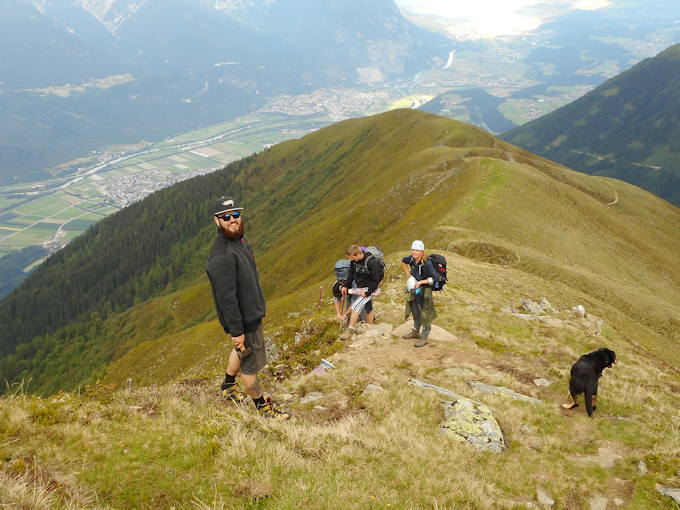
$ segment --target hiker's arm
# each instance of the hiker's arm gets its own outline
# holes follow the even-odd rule
[[[411,256],[407,256],[402,259],[402,267],[404,274],[408,277],[412,276],[411,275],[411,267],[409,263]]]
[[[236,278],[237,266],[235,258],[224,255],[214,258],[208,268],[208,275],[212,285],[216,304],[220,315],[223,320],[222,325],[226,333],[234,337],[238,337],[244,334],[244,330],[236,293]]]

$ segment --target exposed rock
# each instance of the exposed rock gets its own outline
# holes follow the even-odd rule
[[[610,448],[606,447],[599,447],[598,450],[598,457],[600,466],[604,468],[613,468],[618,460],[619,460],[623,457],[614,450]]]
[[[645,462],[641,460],[638,464],[638,473],[642,476],[646,475],[648,473],[648,469],[647,466]]]
[[[539,302],[539,305],[542,309],[544,312],[553,314],[558,312],[558,310],[552,306],[550,302],[544,297],[543,296]]]
[[[608,503],[608,499],[600,496],[596,496],[589,500],[590,506],[590,510],[606,510]]]
[[[533,379],[533,382],[536,386],[541,387],[547,387],[551,386],[552,382],[552,381],[542,378],[535,378],[537,379]]]
[[[596,464],[603,468],[609,469],[614,467],[617,461],[623,457],[618,452],[609,447],[599,447],[597,455],[567,455],[567,458],[576,463],[583,464]]]
[[[614,498],[613,501],[616,506],[622,506],[625,502],[625,501],[619,498]]]
[[[372,384],[368,384],[365,389],[363,393],[379,392],[386,391],[380,385]]]
[[[376,336],[367,336],[363,334],[356,335],[355,333],[354,337],[356,340],[347,346],[353,348],[362,348],[367,347],[376,343]]]
[[[311,392],[304,397],[300,399],[300,404],[305,404],[317,401],[323,399],[324,395],[322,393],[318,392]]]
[[[389,335],[395,327],[390,323],[382,322],[380,323],[371,325],[369,324],[366,325],[367,331],[373,330],[377,330],[385,334],[385,335]]]
[[[582,319],[586,317],[586,310],[584,306],[579,304],[572,308],[572,311],[577,318],[582,318]]]
[[[420,387],[427,389],[431,389],[436,391],[442,395],[455,399],[467,399],[463,396],[441,387],[427,383],[417,379],[413,378],[409,380],[409,384],[413,386]]]
[[[516,313],[519,311],[511,305],[509,305],[501,308],[501,312],[512,314]]]
[[[280,354],[280,350],[276,345],[272,336],[265,336],[265,348],[267,360],[271,363],[275,361],[279,358]]]
[[[444,434],[456,441],[469,443],[476,447],[494,452],[499,452],[506,448],[502,432],[490,409],[485,405],[481,404],[443,388],[412,378],[408,383],[415,386],[434,390],[441,394],[454,399],[453,401],[446,401],[442,403],[445,419],[441,426]]]
[[[521,308],[525,311],[530,314],[537,315],[542,315],[544,312],[543,308],[537,303],[529,299],[524,299],[524,297],[521,301]]]
[[[490,385],[476,381],[470,381],[469,384],[480,392],[487,394],[501,394],[517,400],[528,402],[535,404],[542,404],[542,401],[538,399],[521,394],[507,388]]]
[[[490,409],[484,405],[477,405],[469,399],[463,398],[454,401],[442,403],[446,420],[442,424],[442,430],[449,437],[461,442],[467,442],[478,448],[498,453],[506,448],[502,432]]]
[[[541,504],[547,506],[552,506],[556,503],[555,502],[543,489],[539,488],[538,487],[536,498],[537,496],[537,501]]]
[[[454,335],[446,330],[434,324],[433,325],[428,339],[431,341],[435,341],[455,343],[459,342],[458,338]],[[391,331],[391,334],[399,338],[413,329],[413,321],[409,320]]]
[[[657,485],[657,491],[663,495],[670,498],[675,501],[676,504],[680,505],[680,488],[667,488]]]

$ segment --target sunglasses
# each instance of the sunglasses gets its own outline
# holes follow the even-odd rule
[[[238,219],[241,215],[242,214],[238,211],[231,213],[220,216],[216,216],[216,217],[225,221],[229,221],[233,216],[234,219]]]

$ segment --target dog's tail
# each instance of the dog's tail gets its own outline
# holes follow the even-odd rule
[[[594,410],[593,403],[593,397],[594,393],[588,388],[586,388],[584,394],[585,405],[586,407],[587,413],[589,417],[593,417],[592,416]]]

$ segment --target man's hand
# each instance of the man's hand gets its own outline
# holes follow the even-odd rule
[[[347,294],[347,289],[348,291],[347,287],[341,286],[341,292],[342,296],[346,296]]]
[[[243,333],[242,335],[236,336],[232,336],[232,341],[237,349],[243,349],[244,347],[245,340],[245,336]]]
[[[367,295],[367,291],[363,291],[359,294],[363,297],[366,297]]]

